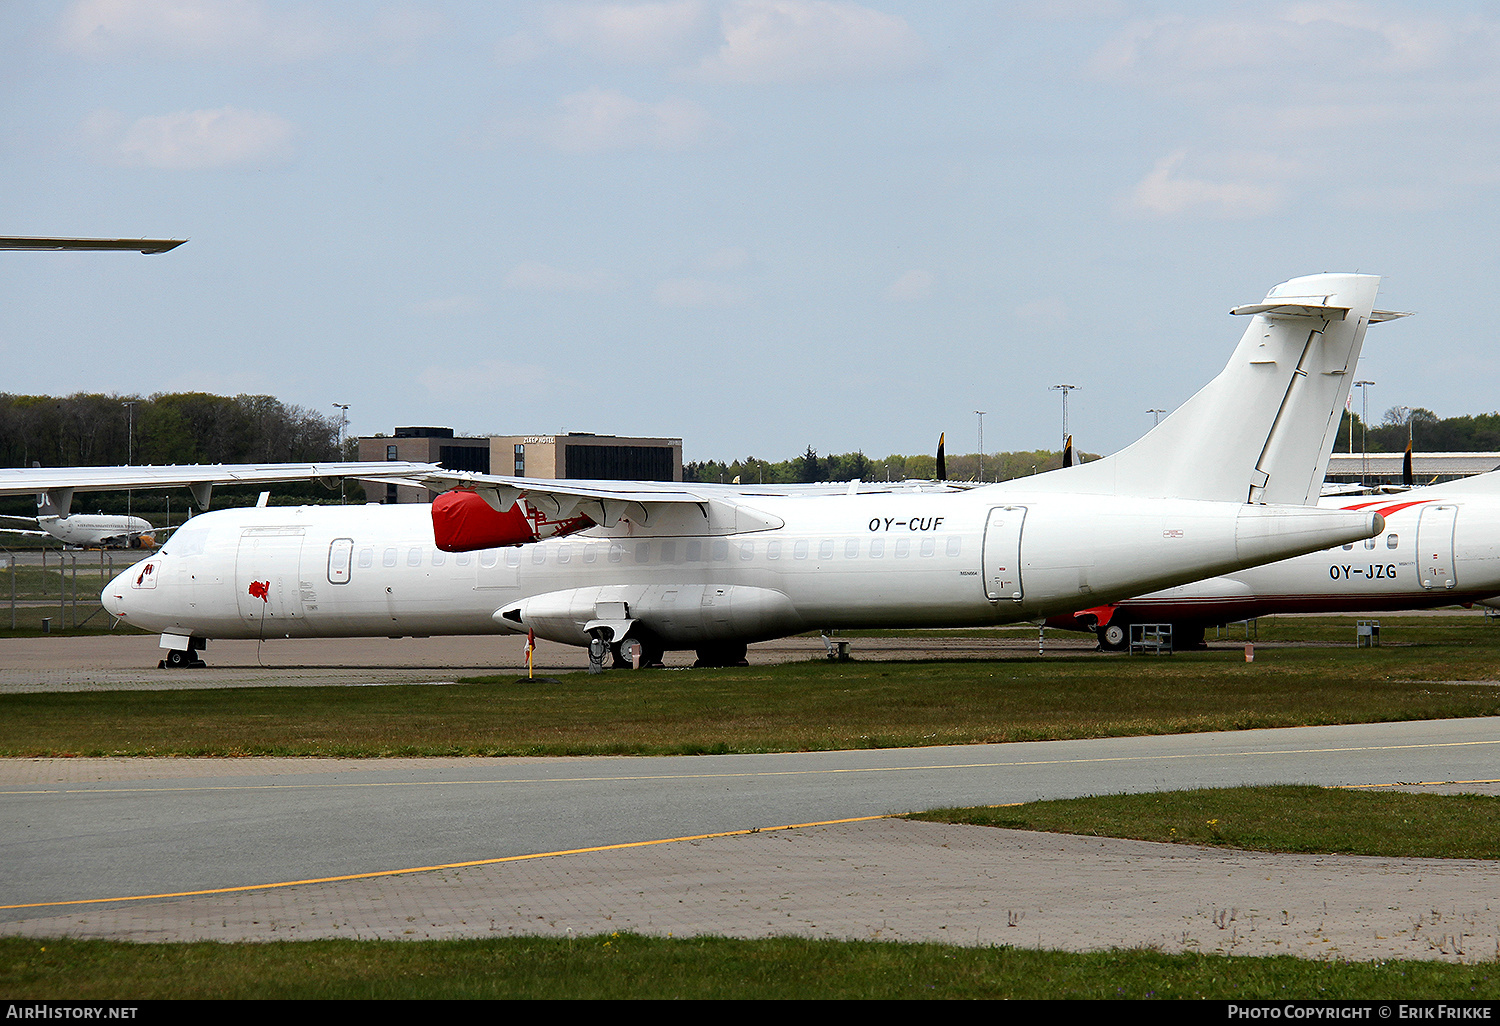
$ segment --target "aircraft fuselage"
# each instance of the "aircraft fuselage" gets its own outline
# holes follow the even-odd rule
[[[448,554],[436,548],[428,505],[228,509],[195,517],[157,554],[118,576],[101,595],[106,608],[132,625],[170,635],[197,638],[389,636],[526,632],[571,644],[588,644],[587,623],[615,608],[669,649],[760,640],[813,629],[989,625],[1029,620],[1368,535],[1380,525],[1373,514],[1321,516],[1311,510],[1204,501],[1037,494],[995,486],[958,493],[755,498],[755,511],[775,527],[739,531],[734,524],[630,523],[517,547]]]

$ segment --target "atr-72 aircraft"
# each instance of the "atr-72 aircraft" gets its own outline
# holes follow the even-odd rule
[[[1379,536],[1275,563],[1049,619],[1048,626],[1096,632],[1104,649],[1124,649],[1132,624],[1172,624],[1174,644],[1180,647],[1201,644],[1205,627],[1285,612],[1368,612],[1428,608],[1456,604],[1500,605],[1500,470],[1483,475],[1389,495],[1357,498],[1349,495],[1322,500],[1323,508],[1378,512],[1387,523]]]
[[[1226,370],[1137,443],[1108,458],[1033,478],[959,491],[848,488],[844,494],[786,494],[700,485],[548,481],[436,471],[408,476],[429,486],[453,488],[432,505],[270,508],[219,511],[194,517],[159,553],[118,576],[100,596],[109,611],[129,624],[159,632],[171,665],[193,665],[206,639],[521,632],[601,651],[635,641],[647,665],[668,649],[695,649],[705,665],[743,660],[747,643],[812,629],[961,626],[1034,620],[1369,537],[1384,528],[1378,512],[1312,509],[1367,324],[1393,316],[1373,310],[1378,277],[1334,273],[1295,279],[1274,288],[1263,303],[1236,310],[1252,319]]]

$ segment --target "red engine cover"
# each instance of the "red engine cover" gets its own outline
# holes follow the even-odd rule
[[[527,544],[539,540],[533,525],[517,503],[503,512],[496,512],[477,492],[456,490],[441,494],[433,502],[431,510],[435,539],[438,548],[448,552],[462,552],[489,548]]]

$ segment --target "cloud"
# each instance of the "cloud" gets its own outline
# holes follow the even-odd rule
[[[1371,92],[1403,94],[1417,75],[1457,81],[1477,74],[1494,79],[1494,55],[1500,40],[1500,21],[1465,15],[1394,13],[1365,4],[1336,1],[1292,4],[1275,14],[1179,16],[1133,22],[1100,47],[1093,57],[1093,71],[1102,77],[1128,80],[1175,90],[1237,90],[1249,82],[1270,92],[1296,96],[1315,83],[1368,98]]]
[[[723,42],[719,49],[699,63],[695,76],[707,80],[755,84],[830,81],[865,81],[910,73],[929,64],[931,56],[926,44],[904,19],[843,0],[737,0],[724,8],[721,19]]]
[[[596,293],[611,290],[616,286],[612,277],[604,273],[567,271],[537,261],[525,261],[515,266],[506,276],[503,282],[505,288],[520,291],[561,293]]]
[[[528,123],[518,123],[515,127],[523,133],[537,136],[554,148],[565,152],[582,153],[632,149],[679,150],[693,148],[722,134],[723,128],[700,105],[688,100],[670,97],[655,103],[639,101],[613,90],[591,89],[562,98],[552,114]]]
[[[888,300],[906,302],[922,300],[930,297],[935,280],[934,276],[931,272],[920,269],[913,269],[904,274],[887,287],[885,294]]]
[[[96,111],[81,127],[86,140],[110,163],[167,170],[194,170],[284,163],[292,158],[295,129],[291,123],[273,113],[225,108],[214,110],[186,111],[142,118],[127,124],[124,116],[112,111]]]
[[[224,56],[292,62],[320,55],[334,48],[339,34],[323,15],[309,10],[273,13],[257,0],[77,0],[61,18],[59,42],[64,49],[90,57],[105,58],[126,54],[176,58],[215,58]]]
[[[748,298],[741,288],[696,278],[680,278],[663,281],[654,290],[653,297],[659,305],[670,308],[689,309],[729,308],[745,304]]]
[[[1188,213],[1202,213],[1212,217],[1233,219],[1263,216],[1281,207],[1285,201],[1283,191],[1279,186],[1248,181],[1213,182],[1181,176],[1179,172],[1187,153],[1180,150],[1160,160],[1132,192],[1129,204],[1138,211],[1154,216],[1173,216]]]
[[[710,41],[713,22],[703,0],[663,0],[644,3],[560,3],[547,8],[544,32],[553,42],[580,52],[593,60],[617,64],[658,64],[684,60],[692,50],[699,50]]]

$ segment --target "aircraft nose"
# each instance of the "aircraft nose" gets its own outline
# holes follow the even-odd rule
[[[118,619],[123,619],[127,617],[125,597],[128,593],[129,587],[128,577],[132,571],[128,570],[118,575],[105,586],[100,595],[101,605],[113,616]]]

